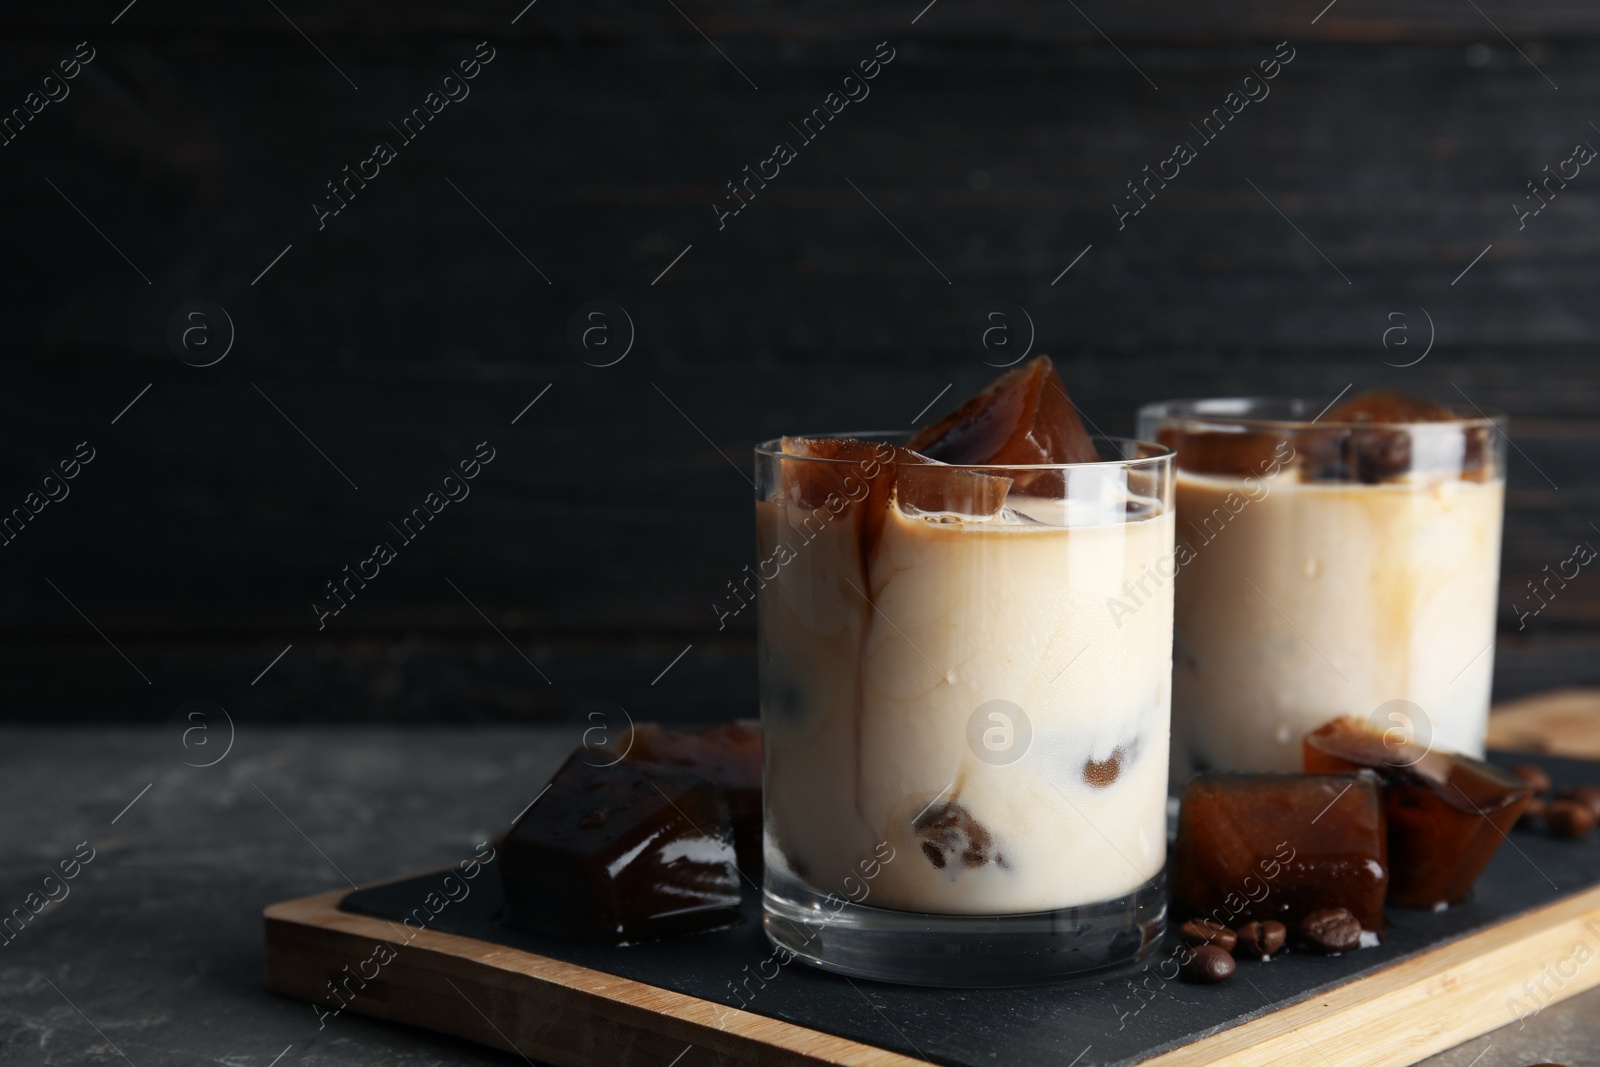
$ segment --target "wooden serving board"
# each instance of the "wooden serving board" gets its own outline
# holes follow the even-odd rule
[[[402,949],[389,921],[340,910],[341,891],[272,905],[266,911],[267,986],[279,993],[336,1007],[326,988],[383,944],[396,946],[396,955],[345,1009],[441,1031],[563,1067],[597,1064],[703,1067],[707,1064],[895,1066],[926,1063],[925,1059],[526,951],[427,929]],[[1277,1067],[1285,1062],[1318,1062],[1313,1050],[1342,1067],[1405,1067],[1517,1019],[1510,1002],[1536,1007],[1523,986],[1572,957],[1576,944],[1600,949],[1600,889],[1596,887],[1288,1006],[1272,1008],[1231,1028],[1138,1062],[1150,1067]],[[1544,1007],[1600,984],[1600,968],[1579,968],[1572,978],[1545,982]],[[1028,1061],[1073,1063],[1070,1044],[1049,1060]],[[1082,1058],[1073,1067],[1104,1062]]]
[[[1384,945],[1330,960],[1288,954],[1269,964],[1242,962],[1233,981],[1209,988],[1145,981],[1142,992],[1127,975],[1011,990],[931,990],[844,980],[794,963],[781,970],[742,1011],[727,990],[767,955],[752,900],[744,928],[624,948],[568,947],[505,930],[491,920],[498,905],[498,872],[487,866],[472,897],[444,909],[425,930],[402,929],[398,920],[443,874],[422,875],[352,893],[336,892],[275,904],[265,910],[267,985],[277,992],[335,1007],[329,984],[344,981],[346,1010],[442,1031],[555,1065],[603,1064],[696,1067],[710,1064],[889,1066],[931,1062],[963,1067],[1023,1065],[1185,1067],[1275,1067],[1284,1062],[1331,1062],[1346,1067],[1403,1067],[1600,984],[1600,966],[1573,966],[1600,953],[1600,841],[1564,842],[1518,830],[1492,861],[1470,903],[1443,913],[1397,912]],[[1560,782],[1600,784],[1600,763],[1542,759]],[[371,963],[380,944],[389,962]]]
[[[1600,760],[1600,688],[1564,688],[1521,698],[1499,705],[1489,719],[1488,744],[1491,749],[1547,754],[1581,759]]]

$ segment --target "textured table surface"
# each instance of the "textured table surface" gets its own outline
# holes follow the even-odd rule
[[[0,949],[0,1064],[208,1064],[255,1067],[384,1063],[410,1067],[524,1062],[521,1057],[346,1013],[320,1026],[310,1006],[263,990],[260,911],[267,903],[455,861],[515,817],[578,738],[566,730],[239,729],[225,757],[226,722],[183,740],[184,723],[162,730],[0,730],[0,910],[10,913],[86,840],[95,851],[59,902],[49,905]],[[1593,990],[1427,1061],[1430,1067],[1520,1067],[1530,1063],[1600,1064],[1600,991]]]

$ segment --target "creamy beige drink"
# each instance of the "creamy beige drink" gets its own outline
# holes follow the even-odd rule
[[[994,518],[921,515],[893,506],[864,574],[849,523],[831,523],[798,549],[759,599],[766,743],[767,866],[818,886],[840,886],[883,841],[897,853],[874,882],[872,903],[882,907],[944,913],[986,914],[1048,910],[1107,900],[1132,891],[1159,873],[1164,860],[1171,631],[1171,584],[1116,626],[1107,602],[1173,552],[1173,517],[1155,501],[1136,501],[1110,485],[1105,500],[1069,501],[1015,498]],[[804,539],[809,508],[771,501],[758,506],[758,536],[763,557]]]
[[[1292,471],[1266,482],[1270,492],[1231,515],[1249,487],[1238,481],[1179,473],[1176,493],[1184,540],[1194,552],[1180,575],[1174,686],[1183,715],[1176,728],[1175,775],[1206,767],[1299,771],[1303,736],[1340,714],[1366,718],[1390,700],[1408,700],[1426,712],[1432,726],[1411,725],[1443,749],[1482,756],[1489,702],[1504,483],[1436,479],[1432,483],[1364,486],[1300,484]],[[1218,511],[1232,517],[1225,527],[1215,522]],[[1195,525],[1209,518],[1211,534]]]
[[[1152,443],[1090,438],[1048,359],[1040,357],[1008,373],[939,421],[914,435],[782,438],[757,448],[758,648],[764,745],[764,924],[777,948],[828,970],[891,981],[954,986],[1012,984],[1125,965],[1156,949],[1165,927],[1166,792],[1171,678],[1174,526],[1171,450]],[[1142,584],[1138,606],[1115,603]]]
[[[1504,482],[1500,449],[1487,420],[1448,420],[1406,425],[1369,420],[1340,424],[1350,413],[1336,410],[1323,422],[1227,429],[1227,418],[1212,413],[1213,427],[1174,418],[1161,432],[1178,447],[1178,575],[1175,611],[1173,777],[1179,781],[1198,769],[1300,771],[1304,736],[1339,715],[1368,719],[1406,741],[1482,755],[1490,697]]]

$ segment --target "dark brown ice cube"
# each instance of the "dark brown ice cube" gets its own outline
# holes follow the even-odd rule
[[[1000,513],[1012,483],[1005,477],[955,468],[901,447],[849,438],[785,438],[781,441],[784,454],[782,501],[810,509],[823,509],[829,520],[854,522],[859,530],[863,564],[869,561],[880,536],[891,500],[910,513],[988,518]]]
[[[1130,742],[1118,745],[1104,760],[1086,759],[1081,770],[1085,783],[1096,788],[1104,788],[1116,783],[1124,767],[1132,765],[1139,755],[1141,745],[1139,737]]]
[[[847,438],[786,437],[782,439],[782,481],[779,503],[813,510],[832,522],[851,522],[858,534],[863,564],[868,560],[877,544],[889,507],[899,466],[905,462],[921,463],[923,458],[891,444]]]
[[[657,724],[636,724],[631,734],[615,737],[609,749],[631,762],[659,764],[703,778],[718,788],[726,800],[731,818],[739,868],[753,876],[762,868],[762,737],[759,723],[736,721],[697,731],[669,730]]]
[[[1347,908],[1369,932],[1379,930],[1388,878],[1383,815],[1377,785],[1371,778],[1341,775],[1239,774],[1205,773],[1190,779],[1182,794],[1178,829],[1172,856],[1172,896],[1176,918],[1207,918],[1231,927],[1250,921],[1278,920],[1292,926],[1304,917],[1326,908]]]
[[[1356,423],[1363,422],[1401,424],[1452,420],[1457,417],[1449,407],[1437,402],[1392,390],[1368,390],[1337,405],[1328,412],[1324,419],[1333,423]]]
[[[621,763],[597,768],[584,760],[593,753],[580,749],[556,773],[547,792],[522,815],[506,837],[499,856],[509,926],[556,939],[593,943],[618,944],[725,926],[739,920],[740,887],[729,808],[718,788],[701,778],[652,764]]]
[[[1230,430],[1169,425],[1157,430],[1157,442],[1173,450],[1181,469],[1190,473],[1240,477],[1267,477],[1295,458],[1296,452],[1283,432],[1242,429]]]
[[[941,463],[971,466],[1096,462],[1100,457],[1048,356],[1040,356],[1005,374],[938,422],[918,432],[906,447]]]
[[[800,460],[824,462],[782,462],[783,483],[781,490],[781,502],[808,507],[823,506],[833,494],[853,502],[863,497],[862,486],[875,487],[881,482],[885,501],[903,450],[887,443],[850,438],[784,437],[781,441],[782,455]]]
[[[1455,421],[1462,418],[1444,404],[1390,390],[1374,390],[1359,394],[1334,407],[1321,420],[1328,428],[1312,435],[1309,444],[1310,461],[1305,468],[1309,480],[1337,480],[1374,484],[1406,474],[1415,467],[1414,436],[1408,426]],[[1460,471],[1469,476],[1481,470],[1486,452],[1489,427],[1478,425],[1462,427],[1465,440]]]
[[[913,828],[921,840],[920,848],[927,861],[938,870],[951,866],[978,868],[992,862],[1004,867],[1004,858],[997,852],[992,833],[973,817],[964,806],[954,801],[947,801],[920,814],[913,822]]]
[[[1006,501],[1013,479],[949,466],[941,463],[902,463],[897,469],[895,490],[896,502],[904,512],[926,516],[950,516],[957,519],[988,519],[998,516]]]
[[[1308,772],[1373,771],[1382,779],[1391,871],[1389,902],[1400,907],[1427,908],[1458,903],[1469,897],[1472,886],[1534,794],[1525,781],[1474,758],[1425,748],[1359,719],[1341,717],[1309,734],[1303,744],[1304,764]]]

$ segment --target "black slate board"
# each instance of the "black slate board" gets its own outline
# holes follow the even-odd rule
[[[1600,882],[1600,841],[1557,841],[1542,832],[1518,830],[1491,860],[1470,902],[1442,913],[1391,910],[1385,944],[1335,959],[1285,953],[1266,965],[1243,961],[1234,980],[1212,988],[1165,982],[1154,972],[1155,956],[1143,971],[1048,985],[995,990],[942,990],[846,980],[793,962],[746,1000],[748,1011],[952,1067],[1053,1064],[1075,1067],[1120,1067],[1137,1063],[1211,1035]],[[732,988],[772,955],[761,929],[759,902],[747,888],[743,924],[729,929],[622,948],[569,945],[505,928],[494,921],[502,900],[496,871],[490,870],[466,899],[442,909],[429,928],[512,947],[734,1007],[741,1005]],[[399,921],[441,885],[443,871],[347,894],[341,909]],[[1559,784],[1600,784],[1600,763],[1535,757]],[[1508,767],[1520,758],[1496,753],[1491,761]]]

